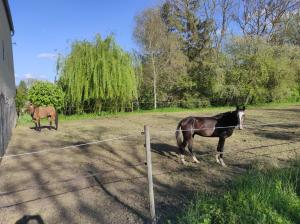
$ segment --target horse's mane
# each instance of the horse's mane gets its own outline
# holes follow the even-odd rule
[[[227,116],[232,114],[234,111],[229,111],[227,112],[221,113],[214,116],[213,117],[217,119],[220,119]]]

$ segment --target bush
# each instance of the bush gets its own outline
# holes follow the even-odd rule
[[[22,111],[23,107],[24,107],[27,100],[27,92],[28,92],[26,84],[24,81],[21,81],[17,88],[16,96],[15,99],[16,107],[18,115],[19,116]]]
[[[189,109],[198,108],[205,108],[210,106],[210,102],[207,100],[200,100],[202,99],[196,100],[188,99],[184,101],[183,100],[180,104],[180,107]]]
[[[30,102],[37,106],[47,106],[51,105],[55,107],[55,108],[59,110],[63,107],[64,99],[64,94],[62,90],[55,84],[45,81],[36,81],[31,87],[29,90],[28,94],[28,98]]]

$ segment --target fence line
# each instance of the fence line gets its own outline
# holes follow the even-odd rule
[[[228,155],[233,154],[250,153],[250,154],[253,153],[248,150],[252,149],[256,149],[267,148],[274,147],[282,145],[298,143],[300,142],[300,140],[295,140],[297,141],[291,141],[283,143],[277,144],[267,145],[263,145],[257,146],[250,148],[241,149],[233,151],[229,151],[225,152],[226,151],[221,152],[215,151],[211,151],[207,153],[201,155],[197,155],[197,159],[199,157],[204,157],[214,155],[223,154]],[[155,137],[151,139],[155,139],[161,141],[161,139]]]
[[[12,204],[8,205],[0,206],[0,209],[3,209],[17,206],[22,204],[31,202],[39,200],[47,199],[48,198],[57,196],[76,191],[83,190],[99,186],[99,185],[97,182],[96,184],[86,187],[78,189],[66,191],[61,193],[50,195],[48,195],[44,197],[40,197],[33,199],[32,199],[25,201],[19,202]],[[138,179],[147,178],[146,174],[142,176],[136,176],[132,178],[125,178],[112,181],[109,181],[101,183],[102,185],[106,185],[110,184],[115,183]],[[160,173],[156,174],[153,174],[153,176],[158,176],[171,173],[176,173],[181,172],[181,171],[177,169],[173,169],[175,170]],[[286,150],[277,152],[269,153],[268,154],[274,154],[291,151],[299,150],[300,148],[293,148],[295,149]],[[102,173],[92,173],[94,174],[90,174],[89,177],[94,177]],[[267,154],[263,154],[261,155],[257,155],[256,157],[267,155]],[[6,195],[1,195],[0,193],[0,197]],[[2,194],[7,192],[1,192]]]
[[[160,132],[160,133],[165,132],[178,132],[195,131],[202,130],[219,129],[236,128],[240,127],[238,126],[222,126],[218,127],[211,127],[197,128],[199,129],[192,128],[184,130],[178,129],[180,130],[156,130],[155,133]],[[242,126],[246,128],[253,127],[266,126],[270,126],[280,124],[289,124],[300,123],[300,121],[291,121],[294,123],[280,122],[273,123],[259,124],[248,125],[244,125]]]
[[[64,179],[64,180],[48,182],[44,184],[35,185],[27,187],[28,188],[23,188],[12,191],[0,192],[0,197],[5,196],[9,194],[16,193],[20,192],[34,189],[38,189],[45,186],[49,186],[54,184],[58,184],[62,183],[63,184],[68,182],[72,182],[77,180],[84,179],[107,173],[112,172],[126,168],[131,167],[145,166],[145,162],[144,162],[136,164],[127,166],[120,167],[116,169],[112,169],[104,171],[98,172],[92,174],[80,176],[72,178]],[[269,155],[276,154],[284,152],[288,152],[292,151],[299,150],[300,148],[294,148],[292,149],[284,150],[262,154],[256,155],[252,157],[246,157],[248,158],[240,157],[237,159],[247,159],[252,158]],[[239,154],[244,152],[247,150],[243,150],[241,151],[224,152],[221,154],[227,154],[225,155],[234,154]],[[213,152],[201,155],[197,155],[197,157],[203,157],[211,155],[220,154],[220,152]],[[300,142],[300,140],[298,141],[286,142],[291,144]],[[275,144],[273,145],[263,146],[265,147],[271,147],[276,146],[279,144]],[[152,162],[153,165],[153,163],[158,163],[156,162]],[[286,143],[281,143],[284,144]]]
[[[137,133],[135,134],[127,135],[113,138],[96,141],[90,142],[74,145],[67,146],[59,148],[53,148],[42,150],[24,153],[7,155],[0,157],[0,159],[9,158],[19,157],[24,156],[42,153],[50,152],[58,150],[62,150],[67,149],[81,147],[81,146],[99,144],[99,143],[117,140],[123,139],[140,135]],[[225,126],[221,127],[208,127],[196,129],[193,128],[185,130],[155,130],[154,133],[158,133],[171,132],[173,132],[171,133],[183,131],[181,132],[203,130],[216,129],[237,128],[239,126]],[[243,125],[243,127],[252,127],[267,126],[279,124],[290,124],[292,123],[282,122],[277,122],[275,123],[270,123],[255,125]],[[300,123],[300,121],[291,121],[294,123]],[[132,130],[126,130],[129,132]]]
[[[82,188],[73,190],[69,190],[64,192],[46,196],[44,197],[40,197],[33,199],[32,199],[25,201],[19,202],[12,204],[8,205],[0,206],[0,209],[3,209],[17,206],[22,204],[31,202],[44,199],[61,195],[68,193],[75,192],[75,191],[84,190],[90,188],[99,186],[99,183],[95,183],[97,184],[92,185]],[[129,178],[123,178],[121,179],[104,182],[100,183],[103,185],[106,185],[115,183],[133,180],[148,178],[147,177],[146,175],[139,175],[141,176],[137,176]],[[180,172],[179,170],[175,169],[173,170],[164,172],[153,174],[153,176],[158,176],[167,174],[171,173],[175,173]],[[96,176],[98,175],[93,175]]]
[[[140,166],[145,166],[145,164],[144,162],[133,165],[119,167],[116,169],[112,169],[104,171],[94,173],[86,175],[79,176],[62,180],[56,181],[47,182],[43,184],[39,184],[26,187],[11,191],[1,192],[0,190],[0,197],[12,194],[29,190],[38,189],[46,186],[50,186],[56,184],[64,184],[70,182],[76,181],[78,180],[85,179],[97,176],[97,175],[104,174],[116,171],[117,170],[121,170],[125,168],[132,168]]]
[[[0,157],[0,159],[9,158],[19,157],[24,156],[36,154],[50,152],[58,150],[63,150],[67,149],[76,148],[88,145],[92,145],[101,143],[106,142],[112,141],[119,140],[135,136],[137,136],[136,134],[134,135],[127,135],[113,138],[96,141],[79,144],[66,146],[65,147],[57,148],[52,148],[36,151],[29,152],[25,153],[15,154],[11,154]]]

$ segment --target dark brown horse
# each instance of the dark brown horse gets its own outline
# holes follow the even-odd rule
[[[245,107],[237,107],[235,111],[222,113],[211,117],[187,117],[180,121],[177,127],[176,134],[176,138],[179,149],[181,161],[185,164],[184,155],[184,150],[187,145],[195,163],[199,163],[199,162],[193,153],[193,140],[195,135],[206,137],[218,137],[219,139],[216,158],[217,162],[223,166],[226,166],[223,160],[223,153],[224,149],[225,139],[231,136],[235,128],[243,129],[243,123],[245,115]],[[184,137],[182,142],[180,135],[180,131]]]
[[[51,130],[53,120],[55,123],[55,130],[58,130],[58,115],[54,107],[53,106],[49,106],[45,107],[41,106],[37,107],[30,103],[27,109],[27,110],[30,114],[34,123],[35,123],[35,128],[37,131],[41,131],[41,129],[40,120],[43,118],[48,118],[49,120],[50,125],[49,128]]]

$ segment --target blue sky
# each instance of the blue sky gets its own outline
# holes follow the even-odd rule
[[[16,83],[18,84],[21,79],[30,78],[44,79],[53,81],[56,73],[55,68],[57,53],[68,54],[71,41],[85,39],[91,40],[98,32],[103,37],[113,33],[117,41],[124,49],[129,51],[136,47],[132,35],[134,24],[134,18],[137,13],[148,7],[157,5],[160,0],[62,0],[9,0],[15,28],[15,34],[13,37],[14,61],[15,67]]]

